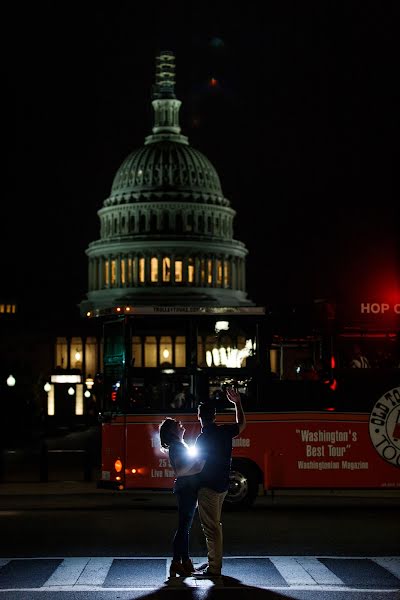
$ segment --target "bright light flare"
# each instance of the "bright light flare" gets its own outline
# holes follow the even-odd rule
[[[196,457],[198,453],[198,452],[195,446],[188,446],[187,451],[190,457]]]

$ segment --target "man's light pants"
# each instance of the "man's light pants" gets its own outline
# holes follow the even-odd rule
[[[201,524],[206,540],[208,555],[208,563],[210,571],[217,574],[221,574],[223,553],[223,539],[221,519],[222,506],[227,492],[217,492],[209,488],[200,488],[198,495],[198,511]]]

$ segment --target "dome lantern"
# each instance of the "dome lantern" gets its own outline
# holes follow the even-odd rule
[[[176,98],[174,89],[175,85],[175,58],[173,53],[169,51],[163,51],[156,59],[156,72],[155,83],[153,87],[152,100],[152,105],[154,109],[154,118],[153,135],[148,136],[145,141],[145,144],[155,143],[164,140],[172,139],[173,141],[188,144],[188,140],[186,136],[179,135],[181,130],[179,123],[179,110],[182,102]]]

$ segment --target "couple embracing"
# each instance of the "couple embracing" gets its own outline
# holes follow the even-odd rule
[[[187,446],[183,440],[185,430],[180,421],[167,417],[161,424],[159,430],[161,448],[169,454],[169,459],[176,476],[173,489],[178,502],[178,526],[173,539],[173,557],[170,568],[170,576],[190,576],[217,577],[221,575],[223,552],[223,540],[221,519],[222,505],[228,490],[232,448],[232,439],[239,435],[245,427],[246,421],[241,402],[240,394],[230,386],[226,391],[227,399],[235,405],[235,423],[217,425],[215,421],[216,415],[215,405],[209,402],[199,403],[198,416],[202,430],[195,443],[196,457],[188,455]],[[206,539],[208,563],[196,571],[189,554],[189,536],[196,508],[197,508],[202,529]]]

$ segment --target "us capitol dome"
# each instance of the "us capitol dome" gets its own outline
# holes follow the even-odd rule
[[[245,259],[248,252],[243,243],[233,238],[233,221],[236,213],[223,193],[219,177],[213,165],[202,153],[190,146],[179,125],[179,111],[181,103],[175,96],[175,59],[172,52],[164,51],[156,58],[156,80],[151,98],[154,111],[154,124],[151,135],[147,136],[143,147],[134,151],[123,161],[114,178],[109,196],[98,213],[100,220],[100,239],[90,243],[86,251],[89,263],[88,291],[86,299],[80,303],[81,313],[126,304],[144,305],[219,306],[224,307],[255,306],[247,297]]]

